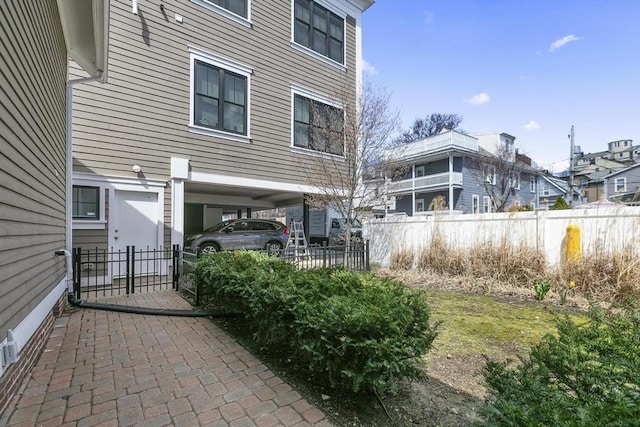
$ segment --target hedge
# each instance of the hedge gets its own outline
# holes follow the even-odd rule
[[[346,386],[355,392],[366,391],[384,392],[396,390],[399,380],[422,377],[421,359],[428,351],[436,335],[436,325],[429,325],[429,309],[422,291],[409,288],[394,280],[338,269],[299,270],[293,265],[257,252],[240,251],[236,252],[223,252],[201,257],[195,266],[194,276],[204,295],[225,306],[243,311],[254,330],[257,343],[263,347],[284,349],[296,360],[314,372],[326,374],[332,386]]]

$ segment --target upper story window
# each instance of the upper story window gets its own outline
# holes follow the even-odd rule
[[[201,6],[213,12],[226,17],[245,26],[249,27],[251,26],[250,17],[250,0],[191,0],[192,2]]]
[[[312,50],[340,64],[344,64],[344,24],[345,20],[312,0],[295,0],[294,7],[294,41],[299,44]]]
[[[626,191],[626,178],[624,177],[622,178],[616,178],[615,181],[615,192],[622,192]]]
[[[531,176],[533,177],[530,177],[530,192],[535,193],[535,177]]]
[[[421,177],[425,176],[425,166],[423,165],[421,166],[416,166],[415,169],[415,177]]]
[[[344,139],[343,132],[344,122],[343,113],[341,109],[303,96],[299,94],[294,94],[293,135],[293,146],[297,147],[340,156],[344,155]]]
[[[79,186],[73,186],[72,193],[72,215],[73,219],[84,220],[96,220],[100,219],[100,206],[99,187]]]
[[[191,48],[192,71],[191,90],[191,116],[190,125],[193,131],[210,134],[230,139],[239,139],[247,141],[249,134],[249,88],[251,69],[218,57]]]

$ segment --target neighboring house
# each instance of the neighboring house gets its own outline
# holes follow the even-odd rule
[[[326,147],[309,131],[323,120],[318,111],[341,109],[334,95],[346,89],[353,97],[345,102],[354,102],[360,87],[362,66],[361,15],[375,0],[185,0],[178,2],[138,2],[134,9],[131,2],[111,0],[109,79],[105,85],[87,84],[75,87],[73,119],[73,243],[74,247],[123,249],[128,246],[159,248],[182,243],[185,230],[194,233],[220,221],[224,214],[251,216],[252,212],[302,203],[303,195],[317,190],[305,182],[305,170],[315,156],[342,156],[341,147]],[[82,76],[72,63],[71,72]]]
[[[2,50],[0,57],[0,121],[2,129],[0,134],[0,228],[2,235],[0,250],[0,417],[42,351],[53,325],[53,317],[61,311],[66,300],[67,276],[65,257],[55,253],[70,248],[66,244],[66,236],[70,226],[66,213],[70,200],[70,170],[71,156],[67,143],[67,68],[69,54],[82,66],[91,78],[100,79],[104,76],[106,51],[104,30],[108,22],[108,5],[99,0],[41,0],[37,2],[23,1],[1,1],[0,6],[0,43]]]
[[[640,163],[628,167],[622,170],[610,174],[604,177],[604,183],[605,199],[631,206],[640,206]]]
[[[561,197],[570,205],[576,206],[582,203],[583,199],[579,192],[575,191],[572,198],[569,193],[569,186],[567,182],[559,178],[546,175],[539,175],[538,196],[538,207],[541,209],[549,209],[554,205],[557,199]]]
[[[617,140],[608,143],[607,151],[592,153],[580,153],[579,158],[576,162],[576,167],[579,168],[584,165],[590,165],[602,166],[606,168],[611,168],[611,165],[607,165],[607,161],[615,161],[613,162],[628,164],[640,161],[638,156],[640,147],[633,145],[633,140]]]
[[[477,168],[478,158],[489,155],[488,151],[479,146],[477,138],[454,131],[447,131],[440,134],[406,144],[398,151],[401,161],[410,165],[410,171],[401,179],[393,182],[389,189],[390,194],[396,198],[396,212],[403,212],[411,216],[426,213],[433,209],[432,202],[438,195],[443,197],[449,212],[459,211],[465,213],[494,213],[496,204],[493,195],[486,191],[487,187],[497,186],[501,178],[495,173],[484,176]],[[513,177],[509,179],[507,207],[537,206],[536,192],[538,172],[523,162]],[[512,147],[515,138],[511,136],[510,144]],[[486,187],[484,180],[489,180]]]

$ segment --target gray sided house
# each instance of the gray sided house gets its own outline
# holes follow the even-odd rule
[[[408,173],[401,179],[393,182],[390,188],[390,194],[396,197],[396,212],[404,212],[410,216],[424,214],[434,209],[432,202],[438,196],[442,196],[449,212],[470,213],[490,213],[495,211],[494,195],[486,190],[498,184],[499,176],[484,176],[478,168],[478,160],[486,151],[479,146],[477,138],[454,131],[450,131],[409,143],[400,150],[402,161],[411,164]],[[510,183],[507,207],[530,206],[535,207],[537,203],[537,171],[524,165],[518,169]],[[485,179],[490,180],[485,187]]]
[[[67,117],[68,54],[72,56],[93,79],[103,77],[106,51],[104,29],[108,21],[108,4],[101,1],[67,0],[42,0],[37,2],[27,1],[1,1],[0,6],[0,91],[0,243],[0,416],[39,356],[53,325],[53,318],[64,305],[67,288],[66,258],[55,253],[69,248],[67,238],[70,228],[66,213],[70,198],[71,155],[66,137]]]
[[[604,183],[605,199],[615,202],[622,203],[629,206],[640,206],[640,164],[636,164],[621,170],[610,174],[604,177]]]
[[[315,156],[342,156],[341,148],[328,148],[313,139],[310,129],[321,120],[310,106],[313,101],[325,109],[342,109],[334,94],[345,89],[353,96],[344,102],[354,102],[360,83],[362,63],[361,25],[363,12],[374,0],[227,0],[187,0],[163,2],[136,2],[111,0],[109,39],[109,78],[105,85],[91,83],[75,86],[73,107],[73,247],[124,250],[126,246],[158,248],[182,245],[184,234],[195,233],[220,221],[224,213],[251,216],[252,212],[302,203],[303,194],[315,191],[304,179],[306,167]],[[72,63],[71,72],[82,76]]]

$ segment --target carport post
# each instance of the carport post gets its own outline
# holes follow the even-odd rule
[[[241,219],[242,217],[242,211],[243,210],[239,209],[237,211],[237,219]]]
[[[247,208],[246,215],[247,218],[251,218],[252,216],[252,210],[251,208]]]

